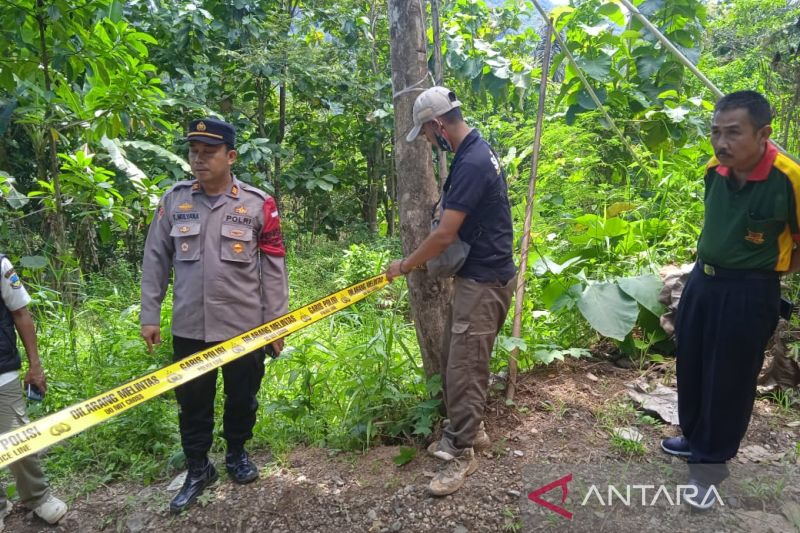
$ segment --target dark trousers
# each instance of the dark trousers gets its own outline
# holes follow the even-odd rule
[[[765,348],[777,324],[779,313],[780,289],[778,276],[764,273],[763,277],[744,277],[706,274],[698,261],[681,296],[676,324],[678,404],[681,428],[690,445],[691,453],[689,460],[691,476],[709,484],[718,482],[727,477],[728,471],[724,463],[735,456],[748,427],[755,399],[757,378],[763,363]]]
[[[252,437],[252,430],[255,424],[258,404],[256,397],[265,371],[265,349],[259,349],[223,366],[222,371],[225,397],[223,423],[223,436],[227,442],[229,448],[239,447]],[[175,392],[180,408],[179,423],[182,445],[187,458],[204,458],[211,448],[214,423],[214,400],[216,392],[217,371],[213,370],[176,388]],[[173,337],[174,362],[219,343],[178,337]]]

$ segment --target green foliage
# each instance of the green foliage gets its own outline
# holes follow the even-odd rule
[[[627,123],[626,132],[637,137],[652,151],[684,145],[692,136],[704,132],[700,113],[709,106],[700,98],[691,98],[684,91],[685,68],[678,59],[665,52],[656,38],[635,18],[626,19],[617,3],[587,0],[575,8],[560,9],[556,27],[566,33],[568,46],[578,65],[588,77],[601,103],[607,107],[612,117],[619,117]],[[696,62],[700,55],[700,43],[706,15],[704,3],[694,0],[667,1],[662,0],[647,0],[638,7],[690,60]],[[566,121],[571,124],[579,114],[593,111],[596,107],[571,64],[566,66],[558,101],[567,105]],[[557,70],[565,57],[564,51],[555,58],[553,70]]]
[[[393,313],[391,317],[376,315],[362,305],[359,310],[345,310],[334,316],[320,328],[308,332],[291,342],[291,348],[270,366],[270,373],[276,381],[265,402],[266,417],[258,422],[258,433],[274,439],[279,436],[289,441],[322,444],[338,449],[366,448],[377,439],[405,439],[421,429],[430,431],[430,412],[438,403],[415,408],[430,393],[418,357],[413,328],[399,321],[400,313]]]
[[[393,457],[393,462],[398,466],[403,466],[408,463],[412,461],[416,456],[417,452],[417,448],[405,447],[401,447],[399,452],[397,456]]]
[[[130,304],[138,298],[138,282],[127,264],[117,263],[108,267],[107,277],[96,277],[81,285],[82,305],[75,306],[62,302],[58,295],[37,281],[47,273],[43,270],[20,269],[32,296],[37,325],[40,352],[49,380],[48,392],[43,403],[30,406],[30,417],[36,418],[103,392],[127,380],[160,367],[171,359],[167,345],[161,345],[156,358],[145,353],[139,334],[137,306]],[[168,396],[156,399],[53,448],[48,455],[48,467],[52,477],[84,472],[85,489],[122,477],[132,476],[147,482],[162,478],[168,471],[166,460],[174,451],[177,441],[174,400]]]
[[[428,435],[439,416],[441,383],[438,376],[427,380],[423,371],[413,326],[406,321],[407,296],[403,284],[396,283],[376,296],[340,312],[288,339],[286,348],[280,358],[270,363],[259,399],[268,416],[260,417],[256,427],[256,438],[280,451],[297,442],[322,445],[340,449],[365,449],[376,441],[403,442],[421,435]],[[319,298],[334,290],[380,273],[386,265],[387,259],[397,254],[396,243],[377,240],[349,247],[343,251],[340,244],[335,243],[292,256],[290,264],[293,306]]]
[[[189,174],[182,137],[188,119],[211,114],[235,123],[238,133],[237,177],[271,192],[279,201],[288,250],[292,307],[381,272],[392,258],[399,257],[397,180],[405,179],[394,167],[394,120],[386,4],[184,0],[16,1],[0,9],[0,43],[8,53],[0,62],[0,250],[11,255],[32,291],[51,393],[31,414],[39,417],[170,361],[169,338],[152,355],[146,354],[137,328],[138,273],[144,237],[160,193]],[[498,338],[491,370],[501,374],[513,353],[522,369],[587,355],[602,334],[642,367],[671,350],[658,324],[657,271],[663,264],[690,262],[703,220],[702,169],[712,150],[705,136],[712,102],[704,87],[614,0],[575,0],[552,11],[559,30],[604,106],[634,150],[614,134],[557,45],[547,93],[531,240],[519,337],[511,335],[511,316]],[[270,364],[259,399],[263,407],[254,442],[283,452],[298,442],[340,449],[363,449],[378,442],[409,444],[430,432],[439,415],[441,382],[423,373],[404,281],[288,339],[285,355]],[[447,0],[441,8],[445,84],[457,90],[469,123],[478,127],[500,154],[508,179],[516,236],[521,234],[528,188],[543,43],[539,17],[529,2],[486,3],[482,0]],[[775,126],[780,141],[797,150],[798,4],[784,0],[731,0],[723,2],[643,0],[637,7],[724,90],[756,88],[766,91],[778,111]],[[52,477],[80,474],[90,485],[118,478],[161,479],[181,464],[174,401],[161,397],[54,448],[47,458]],[[169,323],[169,295],[161,319]],[[414,456],[405,448],[400,457],[405,463]],[[784,406],[793,398],[773,398]]]

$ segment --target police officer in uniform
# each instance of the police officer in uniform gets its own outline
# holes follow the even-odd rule
[[[174,271],[172,327],[174,360],[179,360],[280,316],[288,311],[288,285],[284,247],[275,200],[262,191],[236,179],[230,170],[236,159],[234,126],[223,121],[207,118],[191,121],[188,134],[190,166],[195,179],[176,183],[161,199],[146,240],[142,271],[141,294],[141,333],[149,349],[160,341],[160,311],[170,278],[170,271]],[[170,504],[170,511],[177,514],[191,505],[207,486],[217,479],[217,472],[206,456],[212,443],[217,372],[212,371],[176,388],[176,396],[180,407],[179,422],[182,445],[188,462],[188,473],[183,487]],[[258,469],[249,458],[243,444],[252,437],[258,403],[256,397],[264,372],[265,350],[261,349],[242,357],[222,367],[225,397],[222,433],[227,443],[226,469],[235,483],[246,484],[258,478]],[[284,342],[279,339],[265,349],[275,356],[280,353]]]
[[[47,384],[39,356],[33,319],[27,307],[31,299],[9,259],[0,253],[0,433],[12,431],[28,423],[25,401],[19,381],[19,371],[21,367],[21,360],[16,341],[18,332],[27,355],[29,368],[24,378],[25,387],[35,387],[42,394],[46,392]],[[38,454],[32,454],[9,465],[15,480],[17,491],[23,504],[48,523],[53,524],[59,522],[67,512],[66,504],[51,494],[49,486],[42,470]],[[11,512],[12,504],[6,497],[6,490],[0,486],[0,532],[4,527],[4,519]]]

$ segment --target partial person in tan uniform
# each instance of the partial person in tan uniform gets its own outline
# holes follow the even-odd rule
[[[43,395],[47,389],[47,383],[39,356],[33,319],[27,307],[31,299],[9,259],[0,253],[0,355],[0,434],[12,431],[28,423],[25,400],[19,381],[19,371],[21,367],[21,360],[16,341],[18,332],[27,355],[29,368],[24,378],[25,387],[32,387]],[[56,525],[67,512],[66,504],[51,494],[49,486],[42,470],[38,454],[32,454],[9,465],[15,480],[18,493],[23,504],[48,523]],[[0,486],[0,531],[4,530],[4,519],[11,512],[12,504],[7,500],[5,489]]]
[[[234,126],[223,121],[208,118],[191,121],[188,136],[190,165],[195,179],[177,183],[163,195],[148,233],[143,259],[141,293],[141,333],[149,348],[160,342],[160,311],[172,270],[174,274],[172,326],[174,360],[179,360],[276,318],[288,311],[288,283],[279,215],[274,199],[262,191],[236,179],[230,170],[236,159]],[[217,372],[213,371],[176,388],[176,396],[180,406],[179,422],[182,444],[189,466],[184,486],[170,504],[171,512],[178,513],[190,506],[209,484],[217,480],[217,473],[207,456],[212,443]],[[225,398],[222,434],[227,444],[226,469],[235,483],[246,484],[258,478],[258,469],[249,458],[243,444],[252,437],[258,404],[256,398],[264,373],[265,350],[260,349],[222,367]],[[272,356],[279,356],[284,341],[277,340],[266,348]]]

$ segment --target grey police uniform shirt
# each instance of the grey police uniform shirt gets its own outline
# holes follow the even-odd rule
[[[174,270],[173,294],[172,333],[176,336],[213,342],[226,340],[288,312],[288,281],[285,258],[274,253],[265,253],[259,249],[259,239],[267,217],[278,217],[274,202],[265,192],[233,178],[230,188],[214,202],[208,198],[196,180],[178,182],[163,195],[146,239],[142,271],[140,320],[142,325],[160,325],[161,306],[169,283],[170,271]]]

